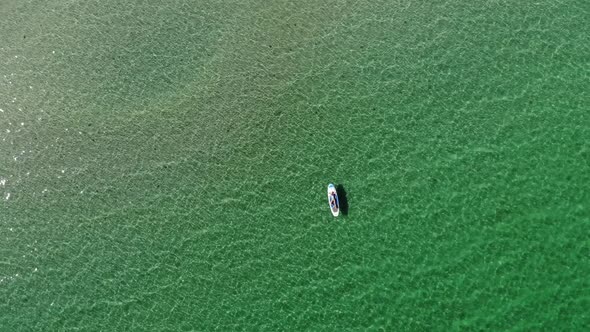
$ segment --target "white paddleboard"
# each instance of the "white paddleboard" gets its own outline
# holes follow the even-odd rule
[[[340,210],[340,206],[336,189],[334,185],[335,184],[329,184],[327,193],[328,195],[328,200],[331,211],[334,217],[338,217]]]

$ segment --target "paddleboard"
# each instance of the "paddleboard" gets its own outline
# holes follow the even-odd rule
[[[337,192],[335,187],[334,184],[330,184],[329,183],[327,192],[328,196],[328,200],[331,211],[334,217],[338,216],[340,211],[340,207]]]

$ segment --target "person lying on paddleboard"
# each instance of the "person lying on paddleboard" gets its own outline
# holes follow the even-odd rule
[[[336,199],[336,195],[334,192],[331,197],[330,206],[333,208],[337,208]]]

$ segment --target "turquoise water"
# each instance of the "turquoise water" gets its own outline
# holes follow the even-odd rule
[[[590,115],[588,111],[589,71],[589,4],[585,1],[527,3],[514,1],[437,1],[429,5],[411,1],[198,2],[194,1],[29,1],[0,2],[0,326],[2,330],[224,330],[583,330],[590,325],[590,231]],[[325,191],[329,181],[343,186],[350,207],[347,216],[331,217]]]

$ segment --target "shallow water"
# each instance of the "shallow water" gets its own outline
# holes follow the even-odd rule
[[[5,1],[0,4],[0,304],[0,326],[8,330],[296,330],[517,329],[580,330],[590,324],[589,241],[590,212],[590,116],[588,108],[590,50],[587,1],[525,3],[516,1],[440,1],[433,4],[405,1],[212,2],[184,1]],[[343,186],[349,206],[347,216],[332,218],[325,194],[329,181]]]

